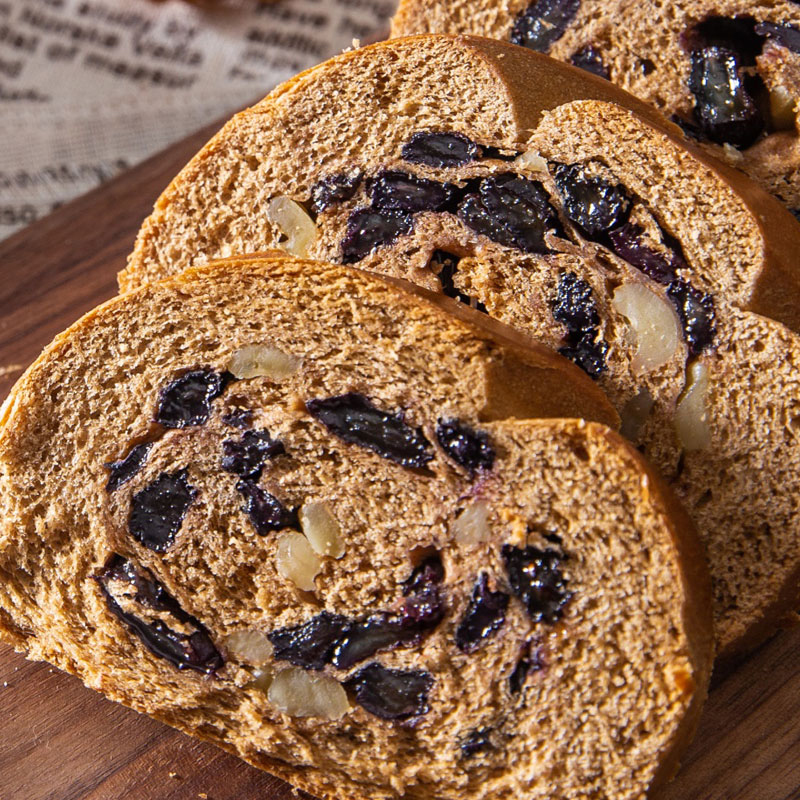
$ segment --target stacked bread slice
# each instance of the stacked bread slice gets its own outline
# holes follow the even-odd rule
[[[225,748],[323,798],[641,797],[670,776],[697,720],[709,677],[713,644],[708,575],[690,520],[643,457],[608,427],[617,416],[595,384],[564,358],[449,300],[348,268],[277,256],[231,259],[143,287],[96,309],[55,340],[13,389],[0,418],[0,634],[19,649],[68,670],[108,696]]]
[[[779,202],[687,141],[680,129],[606,81],[519,47],[472,37],[424,36],[358,49],[302,74],[226,125],[169,186],[144,224],[120,284],[123,293],[62,333],[20,380],[0,411],[0,636],[33,658],[49,660],[112,698],[225,748],[323,798],[597,798],[639,800],[668,781],[698,721],[715,646],[724,657],[742,651],[772,631],[800,599],[800,338],[800,226]],[[514,9],[494,5],[481,19],[496,26]],[[552,33],[561,4],[538,0]]]
[[[394,36],[428,33],[467,34],[491,37],[521,45],[575,65],[608,79],[653,105],[679,123],[690,137],[699,141],[710,152],[742,170],[800,214],[800,122],[796,111],[800,96],[800,7],[793,1],[755,2],[748,0],[675,0],[667,4],[659,0],[412,0],[401,0],[391,29]]]
[[[423,36],[349,52],[297,77],[227,124],[175,179],[145,222],[120,283],[123,293],[59,336],[14,388],[0,414],[0,636],[27,654],[74,673],[108,696],[227,749],[322,798],[644,798],[670,779],[698,721],[715,647],[725,657],[744,650],[775,629],[800,598],[800,445],[800,279],[796,267],[800,227],[780,204],[745,178],[689,144],[681,130],[604,80],[519,47],[472,37]]]
[[[229,122],[174,180],[145,222],[120,283],[123,293],[59,336],[17,384],[0,412],[0,636],[33,658],[46,659],[119,701],[220,746],[322,798],[644,798],[670,779],[697,723],[715,651],[730,657],[769,635],[800,600],[800,338],[800,226],[785,208],[756,185],[688,142],[680,129],[608,82],[523,48],[475,37],[421,36],[349,52],[299,76]],[[511,9],[494,4],[481,19],[496,26]],[[540,1],[551,18],[562,6]]]
[[[214,257],[280,246],[327,260],[353,263],[456,297],[558,349],[585,369],[607,393],[623,418],[623,431],[656,463],[697,522],[712,564],[718,646],[724,656],[740,651],[769,633],[798,600],[800,536],[797,422],[800,354],[800,276],[796,267],[800,227],[781,205],[744,178],[687,145],[680,130],[601,79],[521,48],[489,40],[432,36],[393,41],[343,55],[296,78],[232,120],[172,183],[143,227],[120,285],[128,289]]]

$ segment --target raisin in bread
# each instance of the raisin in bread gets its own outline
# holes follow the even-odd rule
[[[800,125],[796,110],[800,94],[800,7],[791,0],[755,3],[744,0],[682,0],[667,3],[661,0],[482,0],[402,0],[392,26],[393,36],[427,33],[474,34],[514,42],[575,65],[611,81],[659,108],[714,154],[742,170],[800,215]]]
[[[725,655],[749,646],[767,634],[798,601],[800,460],[797,436],[800,383],[800,276],[796,268],[800,226],[780,204],[743,177],[686,147],[679,130],[606,82],[532,52],[495,41],[444,37],[422,37],[391,42],[344,55],[299,77],[229,123],[171,184],[144,225],[122,281],[123,289],[215,256],[279,246],[332,260],[357,263],[457,297],[563,351],[597,379],[626,419],[625,432],[654,460],[694,514],[709,551],[715,583],[717,634]]]
[[[231,750],[320,797],[425,798],[598,797],[636,799],[669,776],[695,724],[709,677],[712,648],[710,582],[690,521],[639,454],[607,427],[580,419],[503,420],[505,413],[576,414],[613,422],[615,414],[588,377],[546,348],[529,349],[470,311],[453,317],[422,294],[349,269],[294,260],[244,259],[205,268],[111,301],[59,337],[15,387],[4,409],[0,431],[0,633],[15,646],[70,671],[114,699]]]

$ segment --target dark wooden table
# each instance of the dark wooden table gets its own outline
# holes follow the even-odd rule
[[[257,800],[287,800],[293,795],[286,785],[208,744],[200,743],[150,719],[108,701],[46,664],[29,662],[0,645],[0,800]],[[0,244],[0,398],[50,339],[92,307],[116,293],[116,272],[122,268],[140,223],[167,182],[209,136],[213,127],[181,142]],[[725,675],[717,675],[698,736],[684,760],[684,767],[662,800],[800,800],[800,628],[781,633]]]

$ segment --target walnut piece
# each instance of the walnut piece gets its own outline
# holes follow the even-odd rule
[[[488,541],[491,534],[488,521],[489,510],[486,502],[478,500],[463,509],[452,525],[452,530],[458,543],[465,545],[473,545]]]
[[[681,338],[679,320],[671,304],[641,283],[629,283],[618,287],[614,293],[612,302],[616,310],[629,321],[631,342],[637,348],[631,364],[634,374],[642,374],[658,368],[668,361],[678,348]]]
[[[776,130],[784,130],[791,131],[795,129],[796,123],[796,104],[795,99],[784,85],[778,85],[770,90],[769,96],[770,104],[770,113],[772,124]]]
[[[270,200],[267,206],[266,214],[269,221],[278,227],[287,238],[278,243],[279,247],[292,255],[300,257],[307,256],[317,237],[317,229],[314,222],[302,206],[293,200],[285,196],[278,196]]]
[[[709,446],[711,442],[711,431],[708,419],[707,397],[710,386],[710,378],[707,366],[696,360],[691,362],[687,370],[687,380],[685,388],[678,401],[674,418],[674,424],[678,439],[684,450],[691,451],[703,449]]]
[[[293,582],[300,589],[306,591],[315,591],[314,579],[320,571],[321,563],[319,556],[313,551],[309,542],[303,534],[296,532],[284,532],[279,536],[276,551],[276,566],[279,573],[282,577]]]
[[[300,360],[294,356],[288,354],[276,347],[264,344],[251,344],[240,348],[233,353],[228,368],[235,377],[241,379],[248,379],[258,377],[267,377],[277,380],[283,380],[294,374],[300,366]]]
[[[273,647],[266,635],[260,631],[250,629],[235,632],[226,637],[223,643],[230,656],[239,661],[255,666],[263,666],[271,661],[273,653]]]
[[[536,149],[531,149],[524,152],[515,159],[512,164],[515,168],[527,170],[540,173],[548,173],[548,167],[547,162]]]
[[[345,546],[341,533],[341,528],[326,503],[306,503],[299,510],[300,525],[312,548],[319,555],[340,558],[344,555]]]
[[[282,670],[274,677],[268,691],[268,698],[271,704],[283,713],[297,717],[319,717],[331,720],[338,719],[350,710],[350,705],[344,689],[335,679],[323,674],[311,674],[298,667],[291,667]]]

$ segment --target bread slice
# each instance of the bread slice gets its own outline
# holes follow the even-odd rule
[[[402,0],[392,25],[393,37],[427,33],[469,34],[491,37],[529,47],[602,76],[662,110],[711,153],[743,171],[800,215],[800,131],[796,108],[800,95],[800,7],[790,0],[754,3],[748,0],[677,0],[666,5],[657,0],[418,0]]]
[[[712,647],[709,579],[691,522],[640,455],[605,425],[551,416],[562,413],[613,422],[615,415],[593,383],[563,358],[486,327],[477,311],[452,316],[423,294],[350,269],[290,259],[250,258],[213,265],[108,302],[59,337],[16,385],[3,411],[0,432],[0,635],[14,646],[73,673],[107,696],[213,742],[323,798],[384,798],[639,797],[670,775],[695,725],[709,677]],[[503,419],[511,409],[543,417],[532,421]]]
[[[746,180],[687,146],[679,130],[607,82],[518,47],[467,37],[421,37],[385,43],[341,56],[279,88],[257,106],[235,117],[175,179],[143,226],[121,283],[123,290],[212,257],[282,245],[334,261],[348,260],[459,298],[572,356],[596,377],[625,419],[624,431],[657,464],[697,519],[712,561],[719,647],[726,656],[757,643],[798,602],[800,461],[797,436],[800,309],[800,275],[796,267],[800,227],[780,204]],[[519,217],[494,224],[480,217],[489,203]],[[595,217],[581,210],[581,196],[596,202]]]

